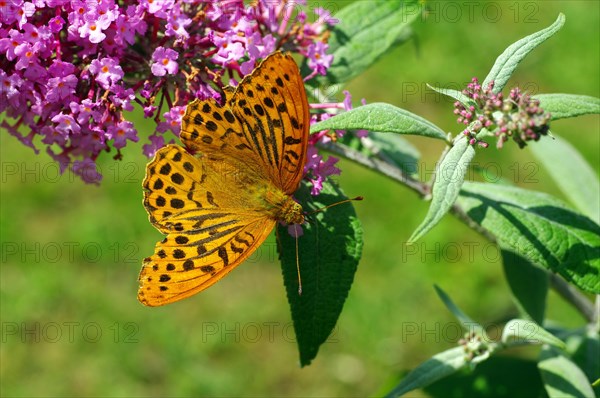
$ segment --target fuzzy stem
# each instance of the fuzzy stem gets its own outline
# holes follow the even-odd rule
[[[362,165],[406,186],[414,191],[423,198],[427,198],[431,192],[431,185],[422,182],[410,176],[406,172],[392,164],[376,158],[369,157],[349,147],[339,144],[330,143],[323,144],[319,142],[318,147]],[[559,276],[548,271],[550,277],[551,287],[568,302],[582,314],[588,322],[593,323],[598,322],[600,307],[600,295],[597,300],[598,311],[595,307],[594,303],[590,302],[586,296]],[[449,212],[469,227],[475,230],[492,243],[497,244],[497,239],[492,233],[469,217],[462,207],[455,203]]]

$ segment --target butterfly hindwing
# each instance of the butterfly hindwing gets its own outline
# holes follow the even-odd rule
[[[275,222],[264,209],[259,198],[249,187],[261,186],[255,177],[246,173],[242,164],[215,161],[208,157],[194,157],[181,146],[169,145],[160,149],[147,167],[147,174],[143,184],[145,189],[144,203],[152,224],[168,237],[157,244],[153,255],[145,259],[140,276],[139,301],[150,306],[163,305],[183,298],[200,291],[214,283],[246,259],[270,234]]]
[[[189,104],[182,121],[181,141],[193,150],[208,154],[234,159],[246,159],[248,166],[254,173],[267,179],[287,194],[292,194],[297,188],[302,176],[305,162],[308,136],[309,110],[302,79],[295,61],[288,55],[276,52],[265,59],[253,73],[245,77],[235,89],[225,88],[226,99],[223,107],[212,99],[201,101],[197,100]]]
[[[140,283],[138,294],[139,301],[148,306],[158,306],[178,301],[201,291],[215,283],[250,256],[262,243],[273,229],[275,222],[267,218],[257,219],[250,217],[246,218],[229,214],[218,214],[210,211],[196,210],[189,214],[188,220],[204,220],[206,227],[169,233],[163,241],[157,243],[154,254],[143,261],[143,266],[139,277]]]

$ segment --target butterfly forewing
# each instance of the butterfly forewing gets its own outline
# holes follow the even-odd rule
[[[213,99],[202,101],[196,100],[189,105],[182,122],[181,140],[188,147],[206,154],[213,154],[234,159],[246,159],[249,167],[258,175],[262,175],[287,194],[292,194],[297,188],[302,177],[307,145],[309,116],[309,110],[302,79],[296,64],[290,56],[278,52],[268,56],[253,73],[242,80],[236,89],[227,88],[225,105],[221,106]]]
[[[176,221],[192,210],[197,209],[226,209],[239,211],[245,207],[250,208],[256,208],[261,204],[248,188],[259,183],[260,177],[246,171],[242,162],[229,162],[217,161],[208,157],[195,157],[191,155],[182,147],[175,145],[168,145],[157,152],[154,159],[147,167],[147,174],[142,186],[145,188],[144,199],[144,204],[149,214],[150,220],[161,232],[168,232],[174,228]]]

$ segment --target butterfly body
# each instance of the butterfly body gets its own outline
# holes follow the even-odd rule
[[[250,256],[268,236],[277,222],[300,224],[304,222],[303,208],[292,197],[302,179],[308,141],[308,105],[301,76],[293,58],[278,52],[267,57],[252,74],[244,78],[235,89],[225,89],[226,100],[223,105],[214,100],[196,100],[189,104],[182,121],[181,141],[186,146],[168,145],[158,151],[148,166],[144,183],[144,203],[151,223],[167,237],[156,245],[154,254],[144,259],[140,276],[139,301],[148,306],[164,305],[190,296],[209,287]]]

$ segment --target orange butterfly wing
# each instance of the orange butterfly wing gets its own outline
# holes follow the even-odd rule
[[[205,158],[195,158],[179,146],[169,145],[158,151],[154,160],[150,163],[144,185],[146,189],[144,203],[151,221],[159,230],[167,235],[163,241],[157,243],[153,255],[144,259],[139,279],[141,283],[137,298],[144,304],[151,306],[163,305],[192,295],[215,283],[254,252],[271,232],[276,221],[260,210],[256,195],[247,192],[237,196],[228,191],[233,188],[243,189],[241,185],[250,183],[257,187],[259,181],[239,180],[240,169],[236,166],[211,161]]]
[[[303,175],[308,139],[309,109],[303,82],[297,66],[291,56],[277,51],[265,59],[253,73],[242,80],[236,89],[227,88],[225,104],[221,106],[214,100],[201,101],[196,100],[189,104],[182,121],[181,142],[191,149],[212,156],[245,159],[251,169],[258,175],[264,175],[286,194],[291,195],[296,191]]]
[[[143,261],[138,298],[145,305],[154,306],[167,304],[190,296],[212,285],[251,255],[269,235],[278,219],[276,203],[281,202],[297,189],[303,174],[308,136],[308,106],[300,74],[292,58],[279,52],[270,56],[249,76],[243,79],[237,89],[226,89],[226,103],[222,106],[213,100],[191,102],[182,121],[181,141],[190,149],[202,153],[198,157],[190,155],[182,146],[170,145],[162,148],[149,164],[143,185],[145,189],[144,201],[151,223],[167,236],[163,241],[157,243],[154,254]]]

